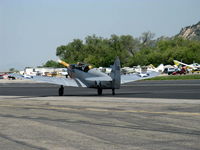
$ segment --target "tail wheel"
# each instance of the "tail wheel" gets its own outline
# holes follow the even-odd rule
[[[59,94],[59,96],[63,96],[64,92],[64,88],[62,84],[61,87],[60,87],[58,92]]]

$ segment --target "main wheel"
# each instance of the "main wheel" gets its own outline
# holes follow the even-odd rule
[[[99,87],[97,90],[98,95],[102,95],[102,89]]]
[[[59,94],[59,96],[63,96],[64,92],[64,88],[62,84],[61,87],[60,87],[58,92]]]
[[[112,95],[115,95],[115,89],[113,87],[112,91]]]

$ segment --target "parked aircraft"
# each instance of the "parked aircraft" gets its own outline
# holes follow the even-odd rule
[[[121,70],[123,74],[125,74],[136,73],[135,69],[133,68],[127,67],[123,67]]]
[[[185,66],[190,69],[196,70],[200,70],[200,65],[196,63],[190,64],[186,64],[177,60],[174,60],[174,64],[177,66],[181,65]]]
[[[99,67],[98,70],[100,70],[100,71],[105,73],[109,75],[111,72],[112,68],[104,67]]]
[[[152,67],[147,67],[148,72],[149,71],[153,71],[162,73],[164,70],[164,65],[162,64],[160,64],[156,69],[152,64],[148,65]]]
[[[149,73],[145,73],[141,72],[142,73],[138,73],[136,74],[140,77],[148,77],[149,75]]]
[[[94,88],[98,89],[97,90],[98,95],[102,95],[103,88],[104,89],[112,89],[112,94],[115,95],[115,89],[119,89],[121,84],[125,83],[154,77],[160,74],[160,73],[154,71],[148,72],[148,76],[138,76],[137,74],[133,74],[121,75],[120,72],[120,61],[117,57],[112,68],[110,75],[106,75],[108,74],[102,72],[95,68],[93,68],[89,65],[81,63],[77,64],[69,64],[65,62],[60,60],[59,62],[65,66],[66,67],[67,67],[68,72],[68,76],[67,78],[53,77],[37,76],[33,76],[32,75],[31,80],[47,82],[48,83],[56,84],[60,85],[59,91],[59,95],[62,96],[64,92],[64,86],[81,87]],[[14,76],[20,78],[24,78],[24,77],[18,74],[11,74]]]

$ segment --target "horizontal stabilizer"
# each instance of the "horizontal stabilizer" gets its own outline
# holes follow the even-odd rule
[[[140,76],[140,75],[136,73],[132,74],[121,75],[121,84],[124,84],[130,82],[141,80],[150,78],[160,75],[160,73],[159,72],[151,71],[152,72],[147,72],[147,75],[149,76]]]

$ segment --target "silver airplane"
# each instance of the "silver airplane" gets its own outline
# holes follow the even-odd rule
[[[138,74],[131,74],[123,75],[119,72],[121,67],[119,58],[117,57],[112,67],[111,73],[108,75],[102,72],[95,68],[93,68],[89,65],[81,63],[75,64],[69,64],[65,62],[60,60],[59,62],[65,66],[66,67],[67,67],[68,72],[68,76],[65,77],[67,78],[56,77],[36,76],[31,76],[28,80],[40,81],[49,83],[54,84],[60,85],[59,91],[58,92],[61,97],[64,93],[64,86],[78,87],[82,87],[93,88],[97,89],[97,93],[98,95],[102,95],[103,88],[104,89],[110,89],[112,90],[112,94],[115,95],[115,89],[119,89],[121,84],[122,84],[135,81],[154,77],[159,75],[161,73],[153,71],[147,72],[148,76],[138,76]],[[11,75],[17,78],[19,78],[24,79],[25,77],[21,75],[13,73]]]

